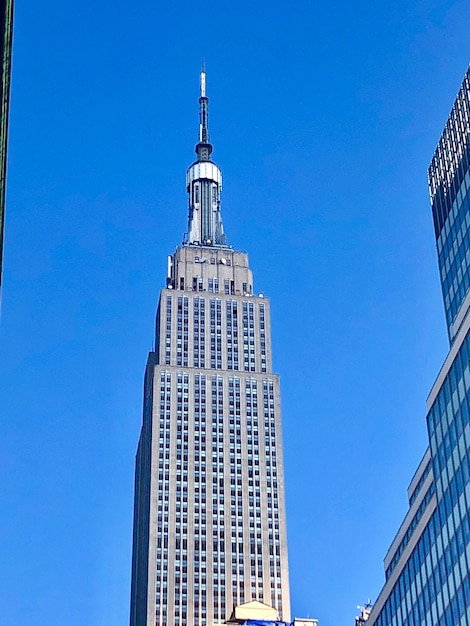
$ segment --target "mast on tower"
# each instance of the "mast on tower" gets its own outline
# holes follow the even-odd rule
[[[220,194],[222,187],[222,174],[217,165],[211,161],[211,155],[213,148],[209,140],[208,119],[208,109],[209,99],[206,94],[206,77],[205,64],[203,60],[200,76],[199,118],[199,141],[195,148],[197,159],[187,170],[186,179],[189,207],[187,238],[184,243],[192,245],[212,246],[217,245],[226,245],[220,209]]]
[[[199,109],[200,121],[199,142],[195,149],[199,161],[203,161],[210,160],[210,156],[212,151],[212,146],[209,142],[208,123],[208,104],[209,100],[206,94],[206,79],[205,64],[203,59],[200,77],[200,88]]]

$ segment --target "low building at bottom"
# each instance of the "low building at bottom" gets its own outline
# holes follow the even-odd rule
[[[291,622],[278,621],[278,613],[276,609],[259,601],[251,601],[234,607],[233,611],[229,619],[224,622],[215,624],[212,626],[222,626],[223,623],[226,626],[318,626],[318,620],[309,618],[296,618]]]
[[[367,626],[470,626],[470,294],[470,68],[465,77],[431,163],[428,173],[439,266],[450,347],[448,354],[427,399],[427,423],[429,446],[408,488],[409,510],[385,558],[386,582],[367,619]]]

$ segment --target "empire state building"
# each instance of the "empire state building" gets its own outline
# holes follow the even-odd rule
[[[212,148],[208,131],[208,99],[206,95],[206,76],[204,68],[200,75],[199,140],[195,148],[197,159],[187,170],[186,185],[189,201],[188,229],[183,242],[169,258],[166,287],[161,290],[156,319],[155,350],[149,354],[144,385],[143,423],[136,458],[131,604],[130,626],[212,626],[230,619],[235,607],[252,601],[275,608],[279,620],[290,621],[279,376],[272,371],[269,299],[255,295],[247,254],[226,244],[220,208],[222,177],[220,169],[211,159]]]

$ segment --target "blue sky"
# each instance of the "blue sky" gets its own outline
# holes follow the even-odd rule
[[[425,172],[470,59],[470,4],[464,1],[318,2],[159,3],[88,0],[63,2],[23,0],[16,5],[0,350],[0,458],[2,511],[0,515],[0,622],[7,625],[123,626],[128,623],[134,458],[141,420],[142,379],[147,353],[152,346],[155,307],[165,276],[167,255],[173,251],[186,227],[185,169],[192,162],[197,138],[198,75],[201,57],[206,57],[213,157],[224,173],[223,216],[229,243],[249,252],[257,290],[271,297],[275,370],[281,374],[292,604],[295,615],[319,617],[321,626],[353,624],[357,604],[376,597],[383,582],[382,560],[406,509],[406,488],[426,446],[425,399],[446,352],[446,338]]]

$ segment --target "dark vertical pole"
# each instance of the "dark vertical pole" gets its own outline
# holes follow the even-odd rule
[[[0,48],[2,52],[2,68],[0,88],[0,201],[0,289],[2,280],[3,264],[4,219],[5,213],[5,203],[7,140],[10,86],[11,62],[12,38],[13,12],[13,0],[0,0],[1,23],[0,28]]]

